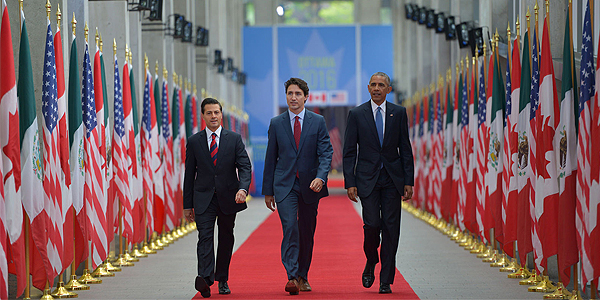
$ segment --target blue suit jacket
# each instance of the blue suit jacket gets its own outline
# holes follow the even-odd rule
[[[383,145],[380,144],[371,106],[371,100],[350,110],[348,116],[344,144],[343,168],[345,183],[345,188],[356,187],[359,197],[366,197],[371,193],[377,181],[382,163],[400,194],[404,195],[404,185],[414,186],[414,164],[411,144],[409,139],[407,114],[405,107],[386,102],[385,127]]]
[[[303,198],[306,203],[313,203],[328,195],[328,190],[326,184],[328,173],[330,169],[333,150],[324,119],[321,115],[305,110],[301,136],[298,149],[296,146],[291,126],[289,112],[287,111],[271,119],[268,134],[268,143],[266,153],[263,180],[262,195],[274,195],[276,202],[281,202],[290,192],[293,186],[298,171],[299,181]],[[318,194],[309,188],[311,181],[318,177],[326,181],[323,188]]]

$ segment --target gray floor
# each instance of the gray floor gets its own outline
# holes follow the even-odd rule
[[[500,273],[497,268],[492,268],[464,250],[455,243],[427,224],[408,213],[403,211],[400,244],[397,259],[397,267],[421,299],[542,299],[542,293],[528,293],[526,286],[520,286],[517,281],[506,277],[506,273]],[[134,267],[125,268],[114,277],[104,278],[102,284],[93,286],[87,291],[79,291],[79,299],[190,299],[195,293],[193,286],[196,267],[195,246],[197,238],[195,234],[190,234],[156,254],[140,260]],[[272,212],[265,207],[263,198],[255,198],[249,202],[249,209],[237,215],[235,231],[236,237],[235,250],[239,247],[256,227]],[[357,212],[360,207],[356,204]],[[360,274],[355,275],[360,279]]]

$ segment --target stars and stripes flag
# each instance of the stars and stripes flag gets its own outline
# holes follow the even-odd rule
[[[426,95],[425,93],[423,101],[425,107],[424,114],[424,133],[425,137],[422,141],[423,152],[425,155],[421,157],[424,159],[424,170],[423,175],[425,180],[423,181],[424,185],[424,192],[423,196],[422,201],[426,210],[433,213],[432,206],[432,197],[431,182],[428,180],[430,175],[432,163],[432,153],[431,149],[432,143],[432,126],[433,120],[432,116],[433,108],[432,94]]]
[[[114,193],[116,193],[110,183],[112,181],[113,173],[113,167],[111,145],[112,140],[111,135],[111,122],[109,116],[109,110],[108,97],[103,50],[103,44],[101,34],[99,37],[99,46],[100,74],[103,99],[103,123],[104,128],[103,132],[104,136],[104,146],[106,166],[105,173],[105,194],[107,198],[107,210],[106,214],[107,224],[107,236],[109,244],[113,241],[116,232],[118,234],[118,222],[116,218],[115,210],[118,211],[118,202],[114,201],[115,197]]]
[[[487,156],[486,147],[487,124],[486,121],[486,95],[485,72],[485,56],[480,67],[478,89],[479,91],[477,109],[477,120],[478,118],[477,131],[476,158],[477,159],[476,178],[476,196],[477,200],[476,205],[476,216],[478,232],[478,236],[486,243],[486,238],[484,224],[486,207],[485,196],[486,191],[485,182],[486,154]]]
[[[485,176],[485,186],[484,199],[485,203],[484,230],[484,234],[488,235],[491,234],[491,230],[495,225],[494,213],[496,208],[495,203],[490,201],[490,193],[489,189],[490,181],[495,178],[490,176],[489,164],[490,156],[490,133],[492,117],[493,84],[494,82],[494,65],[496,60],[495,57],[494,52],[491,54],[487,71],[488,73],[486,83],[486,94],[487,98],[486,105],[486,131],[484,136],[485,158],[484,157],[485,164],[485,168],[484,172]],[[492,241],[494,237],[489,235],[487,240]]]
[[[577,236],[581,266],[581,288],[584,289],[588,283],[598,277],[600,270],[594,269],[594,260],[595,256],[591,241],[591,232],[597,229],[598,215],[598,196],[592,197],[591,193],[592,179],[592,157],[597,156],[597,152],[592,156],[592,145],[598,145],[591,140],[592,128],[597,129],[598,118],[592,122],[592,107],[598,107],[593,98],[595,93],[595,72],[594,68],[590,1],[588,0],[584,18],[581,51],[579,117],[577,155],[578,160],[577,189],[577,213],[576,220]]]
[[[122,208],[123,230],[125,236],[130,237],[132,234],[132,210],[130,198],[131,198],[128,169],[128,152],[127,154],[129,139],[128,135],[125,130],[125,126],[123,100],[123,92],[121,88],[121,83],[117,56],[115,52],[114,57],[114,125],[112,138],[113,138],[111,150],[112,154],[113,175],[111,179],[111,185],[117,199]]]
[[[75,218],[73,229],[75,248],[76,249],[74,254],[75,264],[78,265],[88,257],[87,226],[87,216],[85,212],[84,192],[85,178],[85,137],[85,128],[83,124],[82,99],[81,95],[80,78],[78,66],[78,54],[75,34],[72,34],[72,40],[70,52],[69,75],[69,94],[68,92],[69,126],[70,158],[71,194]]]
[[[442,86],[435,93],[435,108],[434,113],[435,117],[434,120],[433,133],[432,160],[433,159],[431,176],[432,184],[431,182],[433,192],[431,196],[433,201],[433,211],[438,219],[442,219],[442,207],[441,203],[442,195],[442,185],[441,181],[442,165],[442,152],[443,142],[442,119],[441,100]]]
[[[536,117],[537,135],[537,142],[536,167],[537,171],[536,186],[536,201],[535,206],[536,210],[537,228],[542,248],[541,255],[541,270],[547,269],[547,258],[557,254],[558,242],[558,209],[559,191],[557,165],[558,154],[556,150],[560,143],[560,134],[556,134],[560,119],[559,101],[557,96],[548,29],[548,15],[546,15],[543,26],[540,66],[541,75],[540,82],[539,104]]]
[[[600,54],[600,39],[599,41],[596,64],[595,85],[595,95],[594,102],[591,106],[593,109],[593,120],[596,120],[591,125],[591,136],[600,136]],[[590,235],[590,249],[600,249],[600,226],[597,225],[600,223],[600,216],[598,212],[600,209],[600,197],[590,198],[590,215],[596,218],[589,221]],[[597,155],[593,155],[590,161],[591,170],[590,173],[591,184],[590,189],[590,195],[600,195],[600,157]],[[596,251],[593,258],[594,278],[597,283],[600,276],[600,254]],[[592,139],[591,142],[590,153],[600,153],[600,141],[597,139]]]
[[[162,160],[163,148],[165,145],[165,141],[161,133],[161,121],[162,117],[161,110],[161,103],[160,90],[158,78],[158,63],[157,65],[155,76],[155,84],[153,87],[154,93],[150,93],[152,110],[151,109],[152,119],[152,136],[151,140],[153,152],[152,155],[152,170],[158,180],[154,180],[154,201],[153,210],[154,218],[154,228],[158,235],[162,233],[165,217],[165,203],[164,172],[165,166]]]
[[[502,221],[504,238],[503,251],[511,256],[514,256],[514,243],[517,239],[518,192],[517,185],[518,151],[518,134],[517,123],[519,115],[519,100],[521,69],[520,64],[519,41],[518,36],[514,41],[511,58],[507,60],[506,79],[506,113],[504,123],[503,167],[502,178],[503,185],[502,210]]]
[[[62,271],[62,255],[64,243],[62,233],[63,229],[62,208],[62,187],[64,184],[59,173],[62,171],[59,153],[60,149],[59,140],[56,70],[54,51],[53,38],[50,20],[47,18],[47,34],[43,72],[42,101],[42,124],[44,139],[44,179],[43,183],[44,189],[44,210],[48,217],[46,224],[37,224],[42,226],[41,231],[45,231],[47,235],[45,240],[34,240],[39,251],[42,255],[46,269],[46,273],[49,281],[53,282],[56,275]]]
[[[57,80],[58,125],[60,169],[59,174],[62,184],[62,213],[63,231],[62,230],[63,241],[62,272],[70,266],[74,258],[73,239],[73,221],[74,217],[73,206],[73,202],[71,194],[71,182],[70,163],[69,158],[70,154],[69,149],[69,130],[67,124],[68,121],[66,113],[67,107],[65,92],[65,81],[62,42],[62,37],[59,25],[57,23],[57,30],[54,39],[55,60]]]
[[[29,45],[24,13],[21,9],[21,37],[19,53],[19,76],[17,84],[17,95],[19,103],[19,114],[21,141],[21,183],[27,187],[21,191],[22,206],[30,217],[30,222],[44,209],[42,200],[44,193],[43,189],[42,158],[40,145],[38,121],[36,110],[32,68]],[[25,288],[28,276],[26,266],[25,250],[24,246],[25,242],[24,238],[20,238],[19,242],[13,245],[9,262],[9,271],[17,276],[17,295],[21,295]],[[8,209],[11,215],[22,218],[22,210],[19,205]],[[39,265],[40,272],[45,279],[44,264],[40,260]],[[12,205],[15,200],[6,202]],[[29,249],[35,249],[34,245]]]
[[[529,144],[531,128],[530,123],[531,104],[530,100],[532,79],[531,72],[530,58],[531,58],[529,42],[529,31],[526,31],[523,41],[522,69],[520,83],[521,88],[519,95],[519,116],[517,124],[518,132],[517,183],[518,192],[517,237],[517,242],[520,261],[523,266],[526,261],[527,254],[533,250],[531,235],[531,220],[529,200],[531,187],[531,182],[530,175],[532,171],[529,157],[530,153],[530,148]]]
[[[411,200],[415,205],[416,207],[420,208],[419,203],[421,180],[422,182],[422,169],[421,162],[422,162],[420,149],[422,132],[420,118],[421,120],[421,110],[420,108],[421,104],[418,100],[418,93],[415,97],[416,101],[415,105],[415,121],[414,119],[415,127],[415,134],[414,139],[412,145],[414,147],[413,152],[415,155],[415,186],[416,186],[413,197]]]
[[[467,191],[465,219],[465,227],[471,232],[477,232],[476,209],[476,193],[475,170],[477,166],[477,162],[475,158],[475,141],[477,134],[477,117],[476,106],[477,88],[478,84],[477,79],[477,66],[474,62],[471,74],[471,80],[468,110],[469,117],[468,118],[468,132],[467,155],[468,159],[467,164],[467,183],[466,187]]]
[[[187,136],[185,122],[184,104],[181,87],[179,87],[177,91],[178,92],[179,126],[178,135],[180,150],[180,154],[179,181],[178,181],[181,186],[177,187],[183,191],[183,181],[185,169],[186,146],[187,140]],[[183,192],[178,193],[180,198],[177,202],[178,208],[177,210],[179,219],[182,215],[183,207]],[[181,82],[181,76],[180,78],[180,84]]]
[[[174,229],[177,223],[176,216],[176,210],[174,198],[173,173],[174,169],[173,162],[173,148],[172,125],[172,118],[169,110],[168,87],[166,76],[163,78],[161,104],[162,132],[162,137],[164,142],[163,153],[163,163],[165,167],[164,171],[165,205],[165,228],[169,231]]]
[[[576,80],[572,41],[571,18],[571,7],[566,17],[563,55],[563,62],[560,113],[560,122],[557,128],[560,139],[557,154],[559,186],[558,215],[557,228],[558,226],[558,240],[562,242],[558,243],[558,269],[562,283],[566,286],[570,283],[571,273],[571,266],[576,264],[579,260],[577,238],[577,230],[575,226],[576,206],[577,151],[576,115],[575,108],[578,103],[577,87],[574,80]]]
[[[22,226],[22,209],[20,190],[21,182],[21,174],[19,128],[19,117],[12,42],[9,17],[6,2],[2,0],[2,25],[0,29],[0,134],[0,172],[3,176],[0,182],[0,189],[4,189],[4,199],[0,193],[0,274],[1,278],[0,287],[0,298],[8,298],[8,273],[7,258],[8,248],[7,239],[12,244],[15,240],[16,234]],[[20,213],[21,220],[18,220],[19,215],[15,215],[17,209]]]
[[[541,273],[542,246],[539,234],[539,225],[537,222],[535,202],[536,196],[537,172],[536,166],[537,144],[537,111],[539,104],[539,86],[540,88],[539,56],[538,52],[539,46],[537,35],[537,29],[534,28],[532,51],[532,72],[530,102],[531,106],[529,128],[529,163],[531,167],[529,176],[531,185],[529,198],[530,208],[531,228],[530,228],[532,244],[534,253],[535,268],[539,275]]]
[[[148,68],[145,68],[145,83],[143,99],[143,108],[141,141],[142,155],[142,168],[143,188],[145,196],[144,202],[145,204],[146,228],[152,233],[154,230],[153,206],[154,192],[154,187],[152,177],[153,176],[152,161],[154,150],[152,140],[152,133],[156,134],[156,128],[154,131],[152,127],[156,127],[156,119],[152,120],[152,100],[150,96],[151,92],[151,81],[152,77]]]
[[[132,106],[131,89],[129,75],[128,62],[126,57],[123,69],[123,83],[122,87],[123,111],[123,126],[124,134],[122,150],[125,154],[125,163],[130,191],[129,198],[129,203],[123,205],[122,217],[123,223],[123,234],[125,238],[127,238],[129,243],[133,243],[134,233],[136,221],[136,216],[134,213],[134,207],[137,201],[136,190],[140,188],[136,184],[136,177],[133,172],[137,167],[137,158],[135,144],[135,136],[133,120]],[[136,223],[140,223],[138,219]]]
[[[452,191],[451,189],[453,219],[455,224],[458,224],[458,219],[459,203],[458,198],[460,171],[460,146],[459,127],[460,119],[459,114],[460,100],[462,97],[462,82],[463,78],[461,73],[459,73],[457,67],[456,80],[456,85],[454,91],[453,120],[452,127],[453,147],[454,151],[452,153],[453,164],[452,175]]]
[[[95,102],[94,81],[92,77],[92,70],[89,52],[89,47],[86,40],[84,56],[82,80],[82,104],[83,122],[85,130],[84,148],[85,150],[85,177],[84,194],[85,210],[87,218],[86,234],[91,243],[91,249],[92,266],[94,269],[106,259],[108,252],[108,243],[106,227],[106,219],[107,201],[104,192],[104,184],[105,172],[102,166],[105,162],[102,156],[100,146],[102,143],[99,123],[97,119],[97,106]],[[99,116],[103,119],[103,113]]]
[[[468,72],[465,68],[465,75],[460,91],[459,111],[460,115],[460,120],[457,131],[458,132],[459,156],[459,170],[460,168],[458,183],[458,206],[457,215],[459,228],[464,231],[466,229],[465,224],[465,220],[467,192],[468,153],[469,153],[468,143],[469,135],[468,129],[469,119],[468,109],[469,105],[467,81],[468,77]]]
[[[451,95],[451,80],[449,80],[446,85],[446,101],[444,119],[443,124],[444,122],[443,153],[443,159],[441,176],[442,186],[442,195],[450,195],[452,191],[452,177],[453,163],[454,143],[452,126],[453,122],[453,115],[454,111],[452,98]],[[451,205],[452,201],[451,197],[442,197],[444,212],[444,218],[449,222],[452,217],[452,209]],[[414,148],[412,153],[415,153]]]

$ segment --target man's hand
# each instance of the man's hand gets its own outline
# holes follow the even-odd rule
[[[274,196],[270,195],[266,195],[265,198],[265,203],[267,207],[268,208],[272,211],[274,212],[275,210],[275,201]]]
[[[349,199],[354,202],[356,202],[358,201],[357,196],[357,188],[355,187],[349,187],[347,190],[347,194]]]
[[[403,201],[405,201],[411,199],[413,194],[413,187],[409,185],[405,185],[404,188],[404,192]]]
[[[195,221],[194,217],[194,209],[192,208],[190,209],[185,209],[184,208],[183,213],[187,221],[191,223]]]
[[[245,190],[240,189],[236,194],[235,201],[235,202],[239,204],[239,203],[243,203],[247,200],[246,199],[247,194]]]
[[[319,178],[315,178],[311,183],[309,187],[312,190],[317,193],[321,191],[323,186],[323,180]]]

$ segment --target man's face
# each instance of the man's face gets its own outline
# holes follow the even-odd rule
[[[290,110],[291,111],[296,114],[300,113],[304,109],[304,105],[307,97],[301,89],[297,85],[291,84],[293,85],[288,86],[286,97],[287,103]]]
[[[219,104],[206,104],[204,108],[204,112],[202,115],[202,117],[205,122],[207,127],[213,132],[217,130],[221,123],[222,119],[222,113]]]
[[[375,103],[380,104],[384,102],[387,94],[391,92],[391,87],[383,76],[372,76],[368,88],[371,98]]]

